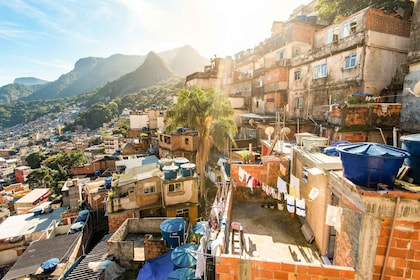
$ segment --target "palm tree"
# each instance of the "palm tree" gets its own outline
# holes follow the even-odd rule
[[[179,127],[187,127],[197,131],[198,150],[196,156],[196,162],[197,172],[200,176],[200,193],[202,197],[206,197],[204,170],[212,147],[216,147],[221,152],[226,146],[227,140],[234,144],[234,138],[237,132],[237,127],[235,122],[232,117],[234,112],[230,105],[225,102],[222,94],[213,90],[205,91],[200,86],[195,86],[190,89],[181,89],[178,93],[178,102],[174,104],[167,110],[168,124],[166,128],[169,131],[173,131]]]

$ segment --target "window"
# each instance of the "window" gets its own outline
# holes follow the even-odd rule
[[[270,74],[267,75],[267,80],[270,81],[272,80],[272,75]]]
[[[276,60],[280,60],[286,58],[286,51],[284,50],[279,50],[281,51],[277,51],[276,54]]]
[[[255,136],[255,129],[249,129],[248,132],[249,137],[251,138],[255,138],[256,134]]]
[[[297,106],[295,106],[299,109],[302,109],[303,107],[303,97],[299,97],[297,100]]]
[[[178,182],[176,183],[169,184],[168,191],[169,192],[178,192],[182,191],[182,187],[181,183]]]
[[[264,79],[260,78],[258,80],[258,87],[263,87],[263,80]]]
[[[325,63],[323,64],[322,64],[314,66],[314,79],[323,78],[327,76],[327,64]]]
[[[356,60],[357,56],[356,54],[352,54],[350,55],[345,57],[345,67],[343,68],[347,69],[356,67]]]
[[[300,55],[301,52],[299,47],[293,47],[293,57],[295,57],[299,55]]]
[[[352,19],[352,20],[344,22],[343,24],[343,28],[342,35],[343,38],[349,36],[350,34],[354,34],[356,31],[356,19]]]
[[[301,75],[301,70],[298,70],[294,72],[294,80],[301,80],[302,76]]]
[[[144,194],[149,194],[156,193],[156,187],[154,181],[153,183],[149,183],[145,184],[143,188]]]
[[[309,167],[306,165],[303,166],[302,176],[302,180],[306,183],[308,183]]]
[[[183,209],[180,209],[176,210],[176,217],[189,217],[189,209],[187,208]]]
[[[329,44],[333,42],[333,41],[337,41],[339,39],[338,36],[339,28],[337,27],[333,27],[335,28],[332,28],[328,30],[327,29],[326,44]]]
[[[272,102],[270,103],[274,102],[274,98],[268,98],[267,97],[266,102],[268,103]]]
[[[187,136],[185,139],[185,145],[189,145],[189,139]]]

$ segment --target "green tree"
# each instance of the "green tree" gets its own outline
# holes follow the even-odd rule
[[[212,90],[206,91],[197,86],[190,89],[183,89],[178,92],[178,103],[171,105],[167,111],[168,121],[167,130],[172,131],[179,127],[187,127],[197,131],[198,148],[196,156],[196,161],[197,171],[200,176],[200,193],[202,197],[206,197],[204,169],[209,157],[210,151],[213,146],[222,151],[226,146],[227,141],[234,143],[234,138],[237,132],[237,127],[232,117],[234,113],[233,109],[225,101],[222,94]]]
[[[70,168],[73,167],[80,166],[89,162],[88,158],[84,155],[83,151],[79,150],[75,150],[67,153],[54,155],[47,158],[44,162],[45,166],[54,170],[58,170],[61,168],[65,168],[68,174],[70,172]]]
[[[89,109],[84,111],[80,113],[76,119],[75,124],[94,129],[101,127],[103,123],[108,122],[112,119],[113,115],[112,111],[110,107],[101,102],[93,104]]]
[[[25,159],[27,163],[28,163],[32,170],[33,169],[40,168],[41,164],[41,163],[46,157],[45,155],[39,152],[35,152],[30,154]]]
[[[358,1],[350,0],[337,0],[333,1],[329,0],[319,0],[315,8],[318,13],[320,18],[325,21],[329,24],[334,22],[335,19],[341,16],[349,16],[367,7],[371,6],[376,8],[381,9],[389,13],[396,13],[400,11],[400,10],[404,10],[404,17],[408,17],[411,16],[413,2],[409,0],[356,0]]]
[[[32,171],[27,177],[27,182],[31,188],[45,188],[45,187],[49,188],[51,186],[49,186],[53,179],[55,171],[47,167],[42,167],[44,168],[38,168]]]

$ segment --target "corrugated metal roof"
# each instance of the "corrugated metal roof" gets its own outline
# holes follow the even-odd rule
[[[95,272],[88,267],[89,262],[99,262],[107,259],[108,253],[107,240],[110,238],[111,234],[107,234],[102,239],[91,251],[69,274],[65,279],[68,280],[82,280],[95,279],[99,279],[99,277],[103,272],[103,270],[99,270]]]

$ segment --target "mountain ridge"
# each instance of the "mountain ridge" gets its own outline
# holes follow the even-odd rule
[[[62,74],[57,80],[45,83],[41,86],[34,87],[30,85],[23,87],[18,84],[11,84],[0,87],[0,101],[15,101],[19,100],[28,101],[53,99],[70,97],[85,93],[98,91],[109,83],[119,79],[135,70],[142,65],[148,55],[134,55],[114,54],[106,58],[96,57],[87,57],[77,60],[74,67],[70,72]],[[182,76],[186,76],[194,72],[201,71],[208,61],[189,45],[181,47],[155,54],[162,58],[165,62],[168,68],[172,70],[175,74]]]

